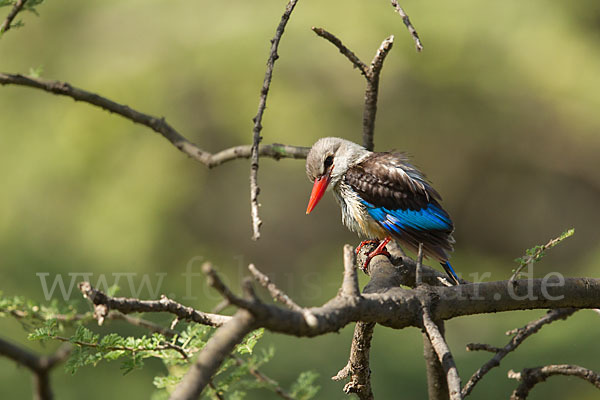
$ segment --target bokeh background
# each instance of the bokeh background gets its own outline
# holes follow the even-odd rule
[[[319,137],[335,135],[360,142],[364,79],[334,47],[311,32],[310,26],[322,26],[337,35],[365,61],[369,61],[383,39],[393,33],[397,39],[383,69],[375,138],[377,150],[397,149],[407,151],[435,184],[456,224],[454,266],[468,278],[488,272],[487,280],[507,279],[524,249],[540,244],[574,226],[577,232],[536,266],[536,277],[555,270],[567,276],[598,276],[600,268],[599,224],[600,184],[600,3],[595,0],[568,2],[542,0],[490,2],[467,0],[402,2],[426,46],[419,55],[401,20],[387,1],[340,0],[332,1],[300,1],[283,38],[263,124],[264,141],[309,146]],[[69,273],[90,272],[92,284],[104,273],[110,285],[115,273],[132,273],[136,289],[146,273],[156,289],[159,274],[165,274],[159,290],[200,309],[211,309],[220,299],[196,276],[190,291],[182,274],[188,268],[197,273],[203,260],[211,260],[235,288],[248,262],[254,262],[302,305],[319,305],[335,294],[341,280],[343,243],[358,243],[358,238],[341,226],[338,207],[329,195],[308,218],[304,213],[310,189],[301,160],[262,160],[260,168],[262,239],[251,241],[247,160],[237,160],[210,171],[186,157],[153,131],[85,104],[22,87],[0,87],[0,289],[7,295],[23,295],[45,302],[39,273],[49,273],[49,285],[58,273],[70,284]],[[24,14],[25,27],[9,32],[0,39],[0,71],[27,73],[41,68],[43,78],[64,80],[151,114],[163,117],[187,137],[209,152],[249,142],[270,41],[286,2],[260,0],[231,2],[134,0],[52,1],[39,6],[39,16]],[[553,363],[576,363],[599,371],[600,315],[584,310],[568,320],[543,329],[488,375],[471,394],[474,399],[506,399],[517,384],[506,377],[507,370]],[[345,399],[341,384],[329,380],[346,363],[353,326],[336,333],[310,339],[267,334],[262,346],[275,345],[276,357],[263,370],[286,387],[305,369],[319,372],[320,399]],[[371,355],[375,395],[382,399],[422,399],[426,397],[425,371],[419,330],[395,331],[377,326]],[[84,369],[71,377],[58,368],[51,376],[59,399],[149,398],[153,376],[165,371],[160,362],[148,361],[145,368],[123,377],[117,362]],[[543,310],[461,318],[447,322],[447,335],[464,382],[491,355],[465,352],[468,341],[505,345],[505,332],[543,314]],[[590,384],[557,376],[534,390],[531,399],[599,398]],[[0,399],[18,399],[31,397],[29,371],[0,358]],[[26,333],[16,321],[0,319],[2,336],[40,352],[50,353],[55,346],[26,342]],[[249,392],[248,399],[276,399],[272,393]],[[120,294],[133,295],[124,277]],[[151,297],[146,287],[138,295]]]

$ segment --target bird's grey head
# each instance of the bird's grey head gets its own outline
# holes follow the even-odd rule
[[[349,167],[362,160],[370,152],[363,147],[350,141],[335,137],[327,137],[318,140],[312,147],[308,154],[306,162],[306,172],[309,179],[313,182],[317,179],[322,177],[328,175],[332,185],[335,186],[341,179]]]

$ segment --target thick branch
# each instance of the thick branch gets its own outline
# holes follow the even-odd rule
[[[200,162],[209,168],[213,168],[231,160],[250,157],[252,145],[237,146],[223,150],[214,154],[207,152],[188,140],[162,118],[143,113],[129,107],[88,91],[73,86],[67,82],[51,81],[15,74],[0,73],[0,85],[12,85],[23,86],[38,89],[58,95],[69,97],[77,101],[81,101],[119,115],[131,121],[148,127],[161,135],[168,140],[178,149],[195,160]],[[309,148],[276,144],[271,144],[259,147],[259,156],[273,158],[277,160],[284,158],[304,159],[308,153]]]
[[[350,381],[344,387],[343,391],[347,394],[354,393],[362,400],[370,400],[374,399],[371,386],[370,378],[371,372],[369,366],[369,360],[372,337],[375,324],[371,323],[357,322],[354,331],[349,360],[346,366],[341,370],[332,379],[337,381],[342,380],[350,376]]]
[[[175,315],[181,320],[193,321],[200,324],[219,327],[232,318],[232,317],[216,314],[205,313],[183,305],[172,300],[163,295],[160,300],[142,300],[134,298],[112,297],[92,287],[89,282],[80,282],[79,289],[85,297],[91,301],[94,305],[96,319],[101,323],[111,310],[117,310],[124,314],[135,312],[167,312]]]
[[[251,207],[251,211],[253,231],[253,240],[257,240],[261,237],[259,229],[262,222],[259,217],[258,212],[259,203],[258,202],[259,189],[257,179],[257,174],[259,166],[259,144],[261,140],[262,120],[263,114],[266,107],[266,102],[272,78],[274,63],[279,57],[277,52],[280,41],[291,14],[296,6],[297,0],[290,0],[287,5],[285,10],[278,25],[274,36],[271,40],[271,46],[263,83],[261,90],[257,114],[253,119],[254,124],[253,133],[253,142],[251,154],[251,171],[250,175]]]
[[[512,370],[508,371],[508,377],[522,382],[513,392],[510,398],[512,400],[525,400],[533,387],[537,384],[545,381],[548,377],[556,375],[574,376],[587,381],[600,390],[600,374],[588,369],[575,365],[548,365],[548,366],[533,368],[527,368],[522,371],[517,373]]]
[[[4,21],[0,26],[0,36],[11,28],[11,24],[18,14],[23,8],[27,0],[17,0],[10,12]]]
[[[241,342],[245,336],[255,328],[255,320],[251,314],[244,310],[239,310],[232,319],[216,331],[206,344],[200,353],[196,361],[190,368],[182,380],[176,387],[169,400],[194,400],[198,399],[202,391],[208,384],[211,378],[216,372],[225,358],[229,356],[237,344]]]
[[[508,344],[502,348],[495,348],[487,345],[475,344],[467,344],[467,351],[483,350],[496,352],[496,354],[486,363],[475,372],[464,386],[462,390],[463,397],[469,395],[477,383],[492,369],[500,365],[501,360],[507,355],[514,350],[526,339],[530,336],[536,333],[544,326],[560,319],[566,319],[578,309],[570,308],[563,308],[550,311],[543,317],[529,323],[523,327],[517,330],[507,332],[507,334],[515,334]]]

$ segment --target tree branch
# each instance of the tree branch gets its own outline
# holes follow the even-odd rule
[[[350,375],[350,381],[343,388],[344,393],[349,394],[354,393],[362,400],[370,400],[374,399],[371,386],[370,378],[371,372],[369,366],[369,360],[372,337],[375,325],[374,323],[357,322],[355,328],[352,341],[349,360],[345,367],[341,370],[331,379],[337,381],[345,379]]]
[[[327,40],[337,47],[342,54],[364,75],[367,82],[367,87],[365,93],[365,103],[363,115],[363,146],[369,150],[374,150],[374,130],[377,105],[379,78],[383,63],[386,57],[393,45],[394,35],[390,36],[383,41],[375,55],[369,68],[364,63],[335,36],[322,28],[313,27],[312,30],[319,36]]]
[[[11,24],[18,14],[23,8],[27,0],[17,0],[12,9],[4,21],[0,26],[0,36],[11,28]]]
[[[297,0],[290,0],[286,6],[285,10],[278,25],[274,36],[271,40],[271,47],[267,63],[264,80],[261,90],[257,114],[253,119],[254,124],[253,133],[253,141],[251,155],[251,163],[250,184],[251,212],[253,231],[252,239],[257,241],[260,237],[260,227],[262,222],[258,214],[258,209],[259,205],[258,201],[259,189],[257,180],[257,176],[259,165],[259,144],[261,140],[262,120],[263,114],[266,107],[266,102],[272,78],[274,64],[279,56],[277,52],[280,41],[291,14],[296,6]]]
[[[448,386],[446,377],[446,373],[440,362],[436,352],[427,333],[423,331],[424,356],[426,367],[428,391],[428,400],[448,400],[449,398]],[[441,334],[444,335],[444,323],[440,321],[438,325]]]
[[[0,73],[0,85],[13,85],[34,88],[58,95],[69,97],[77,101],[81,101],[119,115],[131,121],[148,127],[168,140],[180,151],[209,168],[215,167],[232,160],[242,158],[250,158],[252,146],[246,145],[232,147],[213,154],[202,149],[188,140],[162,118],[143,113],[124,105],[99,95],[73,86],[66,82],[45,80],[17,74]],[[305,159],[310,148],[277,144],[271,144],[259,147],[259,156],[272,158],[278,160],[282,158]]]
[[[418,34],[416,30],[410,21],[408,16],[396,0],[391,0],[391,3],[395,10],[401,17],[415,43],[416,50],[419,52],[423,50],[423,47]]]
[[[72,346],[68,344],[61,346],[52,356],[39,356],[27,350],[0,338],[0,354],[5,356],[26,367],[34,373],[34,400],[51,400],[54,398],[49,379],[49,372],[54,366],[63,361],[69,356]]]
[[[434,350],[445,373],[447,385],[450,400],[458,400],[462,399],[461,390],[461,383],[459,374],[451,352],[447,344],[441,331],[433,320],[430,313],[428,304],[423,304],[422,311],[423,317],[423,326],[431,344],[431,346]]]
[[[218,327],[229,321],[232,317],[216,314],[205,313],[183,305],[172,300],[163,295],[160,300],[140,300],[135,298],[113,297],[107,295],[101,291],[93,288],[89,282],[80,282],[79,289],[85,298],[89,299],[94,305],[94,315],[101,325],[102,323],[111,310],[117,310],[124,314],[135,312],[167,312],[176,315],[179,319],[184,320],[192,321],[200,324]]]
[[[177,386],[171,395],[169,400],[194,400],[198,399],[201,393],[220,366],[225,358],[232,352],[237,344],[240,343],[247,334],[257,327],[253,316],[245,310],[239,310],[233,318],[216,331],[206,344],[199,354],[197,359]]]
[[[492,369],[499,366],[502,359],[517,348],[522,342],[530,336],[536,333],[544,326],[560,319],[565,319],[577,311],[577,309],[571,308],[563,308],[550,311],[542,317],[529,323],[523,327],[512,331],[507,332],[507,335],[514,335],[506,346],[502,348],[498,348],[483,344],[467,344],[467,351],[473,351],[480,350],[491,351],[496,353],[493,357],[475,372],[464,386],[462,390],[463,397],[469,395],[477,383]]]
[[[513,392],[510,398],[512,400],[525,400],[532,388],[537,384],[545,381],[548,377],[556,375],[575,376],[587,381],[600,390],[600,374],[588,369],[575,365],[549,365],[544,367],[527,368],[518,373],[511,370],[507,373],[509,378],[521,381],[521,383]]]

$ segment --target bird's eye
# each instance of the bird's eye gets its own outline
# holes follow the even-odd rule
[[[329,157],[328,155],[324,161],[324,165],[325,169],[328,169],[333,163],[333,156],[330,155]]]

